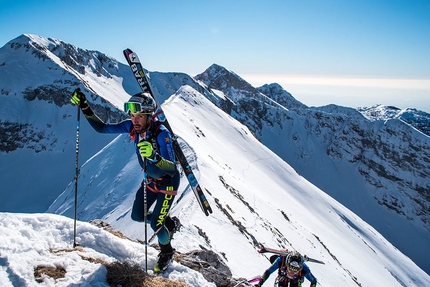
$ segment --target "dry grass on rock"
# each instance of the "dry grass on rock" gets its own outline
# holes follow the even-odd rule
[[[122,262],[117,261],[106,265],[107,271],[107,282],[110,286],[135,287],[187,287],[191,286],[184,282],[178,281],[174,281],[159,277],[149,275],[136,263],[126,261]]]
[[[34,275],[36,282],[41,283],[44,281],[44,275],[55,279],[63,278],[65,277],[66,271],[64,268],[60,266],[52,267],[41,266],[37,266],[34,271]]]

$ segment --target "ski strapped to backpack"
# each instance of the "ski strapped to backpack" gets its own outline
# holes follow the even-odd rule
[[[190,166],[187,159],[180,146],[176,136],[173,132],[162,109],[158,102],[156,97],[152,90],[150,85],[146,74],[143,68],[137,55],[130,49],[125,49],[123,52],[126,59],[137,81],[143,92],[149,93],[153,98],[157,104],[157,110],[155,115],[160,122],[169,130],[172,135],[172,143],[175,154],[182,168],[193,191],[201,208],[207,217],[212,211],[211,207],[205,196],[202,189],[195,176],[193,171]]]
[[[273,253],[282,256],[288,256],[289,254],[289,252],[284,250],[275,249],[266,247],[261,244],[260,243],[260,248],[259,253]],[[310,257],[306,255],[303,256],[305,262],[310,262],[314,263],[325,264],[323,261],[316,259]]]

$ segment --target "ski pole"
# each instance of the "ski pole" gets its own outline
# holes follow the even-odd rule
[[[145,157],[144,162],[144,214],[145,234],[145,271],[147,274],[147,247],[148,243],[147,232],[147,219],[148,215],[147,198],[147,160]]]
[[[76,164],[75,185],[75,189],[74,210],[74,238],[73,245],[74,249],[77,245],[76,240],[76,231],[77,211],[77,206],[78,186],[79,166],[78,162],[79,150],[79,141],[80,121],[80,109],[78,104],[77,111],[77,116],[76,137]]]

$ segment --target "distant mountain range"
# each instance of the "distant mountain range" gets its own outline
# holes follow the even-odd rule
[[[237,75],[216,64],[194,78],[203,81],[210,89],[222,91],[225,96],[224,102],[214,101],[219,107],[249,127],[263,143],[285,160],[306,178],[335,198],[342,198],[342,194],[356,192],[361,196],[365,192],[380,204],[413,221],[430,231],[430,211],[429,207],[430,191],[430,148],[429,144],[430,126],[430,114],[414,109],[401,110],[395,107],[379,105],[365,108],[354,109],[331,105],[314,108],[310,108],[296,100],[276,83],[256,88],[247,83]],[[356,190],[351,186],[334,186],[339,177],[350,177],[353,173],[365,180],[365,185]],[[319,172],[328,166],[337,166],[338,173],[326,174],[322,179]]]
[[[149,72],[152,86],[163,102],[185,85],[191,87],[229,115],[248,127],[255,137],[291,166],[302,176],[361,217],[429,273],[430,267],[427,257],[430,239],[430,114],[414,109],[401,110],[387,105],[353,109],[334,105],[319,107],[309,107],[299,101],[277,84],[269,84],[255,88],[233,72],[215,64],[202,73],[194,77],[181,73]],[[139,90],[127,66],[99,52],[85,50],[55,39],[48,39],[33,35],[22,35],[0,48],[0,135],[2,139],[0,147],[0,181],[2,185],[0,211],[25,212],[44,212],[67,185],[73,180],[76,138],[76,107],[69,103],[71,91],[80,86],[87,94],[95,112],[106,121],[115,122],[124,119],[126,115],[121,111],[122,103]],[[113,140],[115,136],[95,134],[82,118],[79,153],[82,164]],[[261,165],[270,167],[271,159]]]

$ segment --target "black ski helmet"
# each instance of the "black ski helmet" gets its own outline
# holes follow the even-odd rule
[[[129,101],[124,104],[124,111],[127,113],[136,113],[151,114],[155,112],[157,106],[155,101],[149,93],[145,92],[141,92],[134,95],[129,99]]]

